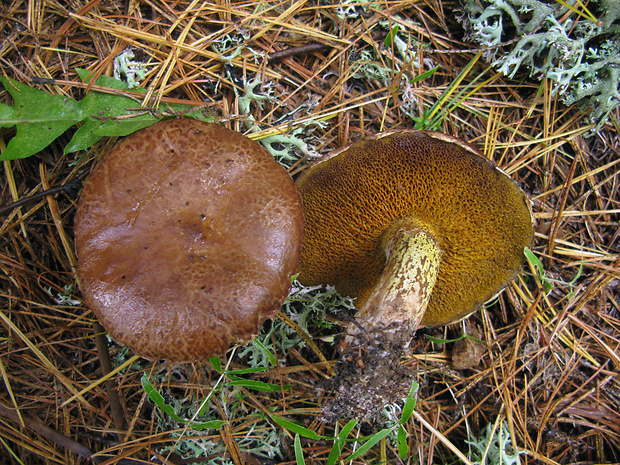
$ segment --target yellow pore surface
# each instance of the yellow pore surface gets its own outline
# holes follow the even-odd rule
[[[458,140],[441,134],[416,131],[401,131],[371,140],[362,141],[312,166],[295,183],[302,197],[305,218],[304,235],[300,265],[300,281],[307,285],[332,283],[341,294],[357,297],[358,309],[372,291],[380,276],[386,261],[384,246],[393,222],[412,217],[434,235],[443,253],[438,276],[427,311],[422,320],[422,325],[435,326],[459,320],[477,309],[501,290],[517,273],[524,257],[523,248],[532,244],[533,228],[529,200],[517,185],[491,162]]]

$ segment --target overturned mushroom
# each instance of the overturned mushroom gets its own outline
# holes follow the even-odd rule
[[[219,125],[190,120],[168,120],[142,130],[126,138],[107,153],[88,178],[81,195],[75,221],[76,248],[79,260],[78,272],[85,300],[114,339],[146,358],[176,361],[193,361],[223,354],[231,344],[245,343],[255,336],[265,320],[274,316],[290,290],[290,277],[296,270],[300,252],[302,220],[301,202],[288,174],[261,145]]]
[[[340,293],[357,298],[358,313],[346,331],[350,357],[361,354],[355,376],[342,375],[340,405],[332,406],[331,416],[372,414],[406,391],[409,381],[406,375],[398,376],[398,362],[419,324],[430,326],[444,325],[462,319],[501,291],[516,274],[524,258],[523,249],[531,243],[533,235],[532,217],[528,198],[511,179],[472,147],[455,138],[438,133],[415,131],[394,131],[360,142],[328,156],[304,172],[295,184],[302,197],[305,217],[304,237],[299,278],[303,284],[333,284]],[[389,383],[397,385],[391,394]]]

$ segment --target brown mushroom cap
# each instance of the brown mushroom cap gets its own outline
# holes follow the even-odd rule
[[[324,159],[308,169],[295,183],[302,197],[305,217],[304,236],[299,279],[304,285],[331,284],[342,294],[357,297],[358,309],[362,306],[377,284],[386,263],[386,235],[402,221],[411,219],[434,237],[442,254],[437,279],[421,324],[431,326],[450,323],[465,317],[499,292],[515,275],[524,259],[523,249],[532,242],[533,230],[530,202],[518,186],[504,173],[472,147],[452,137],[441,134],[416,131],[394,131],[370,140],[361,141]]]
[[[262,146],[240,134],[216,124],[177,119],[161,122],[127,137],[106,154],[86,181],[78,206],[75,222],[76,247],[79,259],[78,272],[85,300],[114,339],[146,358],[176,361],[193,361],[223,354],[231,344],[247,342],[256,335],[265,319],[273,317],[288,294],[291,276],[296,270],[300,252],[303,217],[300,200],[289,175]]]

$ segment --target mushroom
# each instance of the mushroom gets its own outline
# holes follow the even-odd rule
[[[350,354],[369,354],[357,361],[357,381],[340,388],[346,405],[376,402],[366,410],[381,409],[385,401],[399,395],[410,383],[404,383],[394,396],[385,395],[386,383],[382,376],[390,377],[419,325],[432,326],[449,324],[465,317],[500,292],[517,273],[524,259],[523,250],[533,239],[533,223],[529,199],[508,176],[471,146],[453,137],[434,132],[404,130],[384,133],[332,153],[305,171],[295,182],[304,206],[305,222],[299,280],[304,285],[331,284],[342,294],[356,297],[357,314],[346,330],[345,346]],[[356,385],[362,391],[374,388],[379,399],[355,398]],[[342,409],[333,414],[338,416],[348,413]]]
[[[127,137],[106,154],[87,179],[79,201],[75,222],[75,235],[79,277],[85,301],[114,339],[145,358],[175,361],[195,361],[221,355],[233,344],[244,344],[256,335],[265,320],[274,316],[289,293],[291,276],[296,270],[300,253],[303,216],[299,196],[288,173],[262,146],[240,134],[216,124],[186,119],[163,121]]]

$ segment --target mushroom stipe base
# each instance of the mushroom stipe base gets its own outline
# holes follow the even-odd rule
[[[358,344],[350,346],[343,350],[342,358],[336,369],[336,376],[328,381],[323,388],[328,392],[333,392],[335,398],[322,408],[324,422],[332,423],[343,418],[373,419],[388,405],[406,397],[417,373],[403,363],[403,357],[410,355],[409,344],[414,328],[407,331],[400,331],[396,328],[384,330],[358,337]]]
[[[397,220],[387,231],[386,240],[381,242],[386,258],[386,264],[379,280],[371,295],[363,304],[347,329],[344,344],[345,354],[337,371],[335,382],[336,398],[322,410],[326,420],[354,416],[364,418],[372,417],[379,413],[385,405],[393,402],[408,394],[414,373],[401,365],[402,358],[409,353],[409,344],[427,308],[437,277],[442,253],[435,238],[415,220]]]
[[[427,232],[427,228],[420,226],[419,222],[405,219],[397,221],[387,229],[386,240],[381,242],[386,258],[384,269],[371,294],[362,304],[356,316],[359,326],[352,326],[348,329],[346,342],[350,344],[356,336],[360,334],[360,330],[372,331],[376,328],[382,328],[384,332],[403,332],[405,327],[412,327],[414,332],[419,325],[426,311],[438,274],[442,252],[432,234]]]

